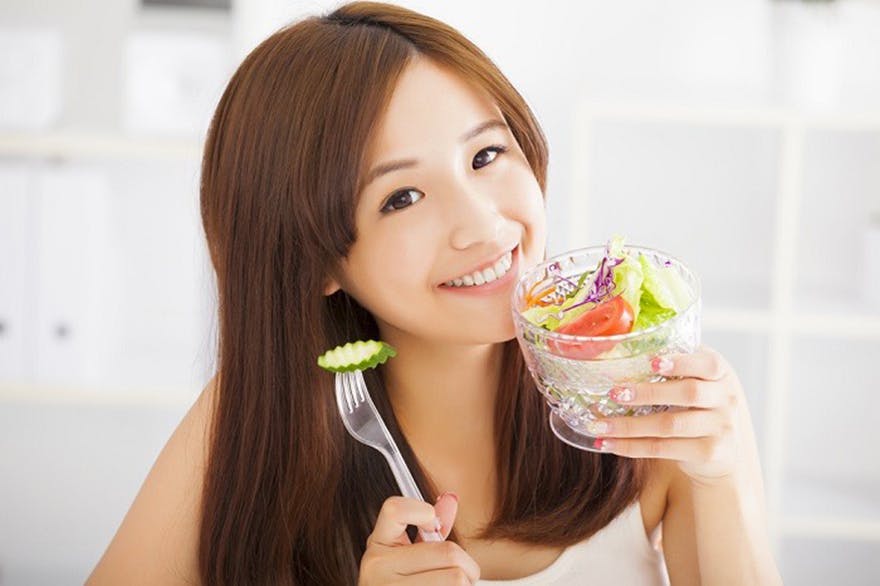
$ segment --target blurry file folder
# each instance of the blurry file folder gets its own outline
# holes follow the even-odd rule
[[[29,166],[22,163],[0,162],[0,385],[27,384],[30,372],[26,337],[30,330],[27,312],[31,307],[28,302],[28,266],[32,264],[29,258],[30,227],[28,210],[31,181]]]
[[[42,386],[84,387],[101,383],[106,369],[107,344],[112,326],[112,280],[107,259],[110,253],[109,224],[110,187],[106,174],[98,167],[83,165],[46,166],[37,177],[36,210],[36,312],[35,383]]]
[[[57,122],[62,109],[62,41],[60,32],[49,29],[13,29],[7,26],[0,29],[0,128],[23,130],[41,130],[49,128]]]

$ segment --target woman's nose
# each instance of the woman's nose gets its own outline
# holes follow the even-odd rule
[[[483,243],[490,243],[498,241],[502,234],[505,220],[497,208],[491,197],[471,192],[466,192],[454,200],[456,209],[449,210],[452,219],[451,246],[456,249],[464,249]]]

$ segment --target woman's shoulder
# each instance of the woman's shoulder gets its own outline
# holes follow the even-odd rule
[[[217,385],[217,375],[210,380],[171,436],[157,458],[109,546],[87,581],[87,585],[114,584],[199,583],[198,554],[201,496],[209,448],[208,440]]]

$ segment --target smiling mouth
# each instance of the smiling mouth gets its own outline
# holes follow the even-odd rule
[[[445,282],[441,284],[442,287],[466,289],[488,284],[503,278],[511,269],[513,263],[514,255],[519,245],[518,245],[504,254],[491,265],[483,269],[466,274]]]

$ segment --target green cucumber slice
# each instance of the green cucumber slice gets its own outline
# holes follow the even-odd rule
[[[388,358],[396,356],[396,350],[386,342],[372,340],[351,342],[327,351],[317,359],[318,365],[326,370],[338,373],[343,372],[351,372],[375,367],[386,362]]]

